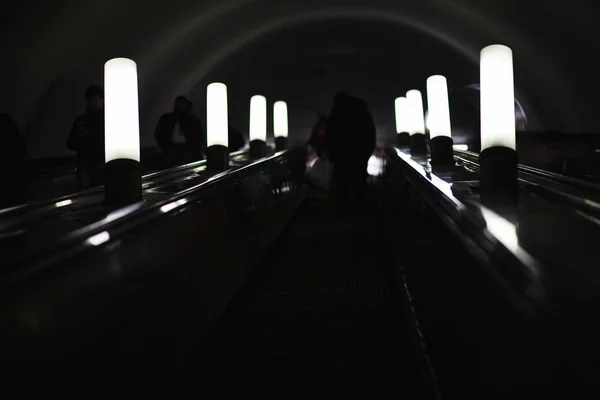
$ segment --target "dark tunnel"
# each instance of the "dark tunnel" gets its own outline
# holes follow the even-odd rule
[[[599,129],[595,113],[598,102],[589,80],[593,63],[581,58],[593,54],[592,6],[579,1],[569,2],[463,2],[428,1],[419,3],[390,1],[248,1],[175,1],[166,8],[162,2],[108,1],[93,5],[76,1],[26,4],[10,1],[4,5],[2,31],[4,37],[0,109],[14,116],[29,144],[28,158],[37,158],[65,154],[64,139],[74,116],[81,112],[83,90],[88,84],[102,82],[102,63],[115,56],[125,56],[135,60],[139,65],[142,147],[154,146],[151,132],[159,114],[170,108],[171,101],[177,94],[187,93],[201,103],[204,84],[214,78],[229,82],[232,93],[232,117],[243,131],[247,130],[245,106],[251,93],[264,92],[271,101],[278,97],[289,100],[294,135],[301,140],[316,109],[328,107],[328,97],[338,88],[354,88],[373,103],[382,132],[390,131],[393,97],[407,88],[422,88],[429,73],[445,73],[453,87],[476,83],[478,51],[489,43],[504,43],[514,49],[516,89],[530,121],[529,130],[552,130],[568,132],[594,132]],[[567,15],[577,19],[577,27],[550,30],[548,21],[561,21],[557,28],[567,23]]]
[[[600,282],[597,243],[600,236],[600,129],[597,63],[600,1],[596,0],[309,0],[2,0],[0,15],[0,383],[32,383],[43,389],[54,383],[101,385],[135,383],[140,388],[190,384],[195,395],[325,395],[332,397],[443,399],[595,398],[600,391],[600,322],[596,312]]]

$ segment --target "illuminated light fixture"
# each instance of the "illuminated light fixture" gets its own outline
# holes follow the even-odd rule
[[[126,58],[115,58],[106,62],[104,67],[105,113],[105,200],[108,206],[124,206],[141,200],[141,181],[139,115],[137,66],[135,62]]]
[[[107,231],[103,231],[103,232],[97,234],[91,237],[86,240],[86,243],[93,246],[99,246],[109,241],[110,239],[110,235]]]
[[[453,151],[453,141],[451,137],[451,128],[447,79],[443,76],[439,75],[435,75],[427,78],[427,96],[428,108],[427,123],[430,134],[431,164],[448,165],[454,164]]]
[[[274,119],[274,131],[276,146],[276,151],[281,151],[287,148],[288,138],[288,110],[287,103],[283,101],[278,101],[274,103],[273,117]]]
[[[512,198],[516,196],[518,191],[517,168],[515,108],[514,89],[513,56],[510,48],[503,45],[491,45],[481,50],[480,71],[481,120],[481,152],[479,157],[480,165],[480,183],[482,196],[490,197],[490,199],[508,196]]]
[[[410,122],[409,107],[408,100],[404,97],[399,97],[395,99],[394,107],[395,107],[396,131],[398,135],[397,143],[399,147],[408,147],[410,144]]]
[[[249,132],[250,140],[250,156],[253,158],[260,158],[266,156],[267,125],[267,101],[265,97],[260,95],[254,95],[250,101],[250,128]]]
[[[455,150],[464,151],[468,151],[469,148],[467,144],[457,144],[453,145],[453,147]]]
[[[422,96],[421,92],[417,90],[411,90],[407,92],[406,96],[408,103],[409,130],[410,138],[410,150],[412,155],[423,155],[426,153],[425,130],[424,112]]]
[[[207,170],[226,170],[229,166],[228,131],[228,108],[227,87],[225,84],[216,82],[208,85],[207,90]]]
[[[430,136],[432,139],[438,136],[444,136],[451,137],[451,127],[448,92],[447,81],[445,77],[440,75],[435,75],[427,78],[428,121]]]

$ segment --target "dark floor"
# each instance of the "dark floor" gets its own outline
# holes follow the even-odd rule
[[[202,381],[225,393],[239,395],[271,394],[279,396],[288,394],[323,395],[334,397],[344,394],[410,398],[418,398],[419,380],[399,294],[388,273],[388,255],[384,238],[374,210],[359,216],[338,213],[328,204],[311,200],[305,204],[258,269],[230,306],[218,330],[208,344],[210,351],[198,357],[187,375],[189,379]]]

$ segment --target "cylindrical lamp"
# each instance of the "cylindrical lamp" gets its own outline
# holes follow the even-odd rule
[[[115,58],[106,62],[104,68],[105,115],[105,203],[111,207],[131,204],[142,200],[141,181],[139,119],[137,66],[135,62],[126,58]]]
[[[226,84],[216,82],[208,85],[207,90],[207,169],[215,171],[228,169],[229,165],[228,132],[228,112],[227,89]]]
[[[287,103],[283,101],[278,101],[274,103],[274,130],[276,149],[278,151],[282,151],[286,149],[288,144],[288,112]]]
[[[496,194],[508,194],[513,195],[518,192],[517,169],[516,136],[514,90],[513,58],[511,49],[503,45],[491,45],[481,50],[480,76],[481,110],[481,152],[479,157],[480,165],[480,183],[482,195],[492,196]]]
[[[450,165],[454,163],[453,152],[453,141],[451,137],[451,128],[448,93],[447,81],[445,77],[440,75],[435,75],[427,78],[427,90],[428,112],[427,124],[430,134],[431,164]]]
[[[250,154],[251,158],[260,158],[266,155],[267,123],[267,102],[265,97],[260,95],[256,95],[251,98],[250,105],[250,127],[249,131],[250,141]]]
[[[399,97],[395,99],[395,110],[397,138],[397,142],[398,146],[406,148],[410,146],[410,119],[408,111],[408,107],[409,107],[407,99],[404,97]]]
[[[420,91],[416,90],[411,90],[407,92],[406,96],[408,103],[408,109],[410,124],[410,150],[412,155],[422,155],[426,154],[425,125],[422,95]]]

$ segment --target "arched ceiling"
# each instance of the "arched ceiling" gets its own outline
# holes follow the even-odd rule
[[[239,89],[239,104],[257,79],[257,71],[268,71],[270,65],[290,66],[300,64],[316,71],[316,75],[295,69],[293,74],[279,73],[276,78],[261,77],[260,82],[271,83],[273,95],[290,96],[294,102],[302,91],[298,87],[310,88],[312,93],[323,91],[322,98],[333,88],[313,85],[334,81],[335,74],[318,76],[319,68],[334,72],[335,61],[345,65],[344,74],[357,76],[356,87],[370,87],[367,82],[392,78],[390,65],[397,67],[397,71],[425,70],[432,65],[425,51],[434,48],[445,60],[434,60],[453,82],[465,84],[471,75],[477,81],[477,59],[480,48],[492,43],[504,43],[514,48],[517,89],[528,112],[535,115],[543,128],[570,131],[599,131],[600,127],[596,112],[600,105],[596,95],[595,54],[599,45],[594,38],[598,31],[594,18],[600,8],[597,2],[581,0],[561,1],[555,0],[318,0],[172,0],[168,2],[147,0],[108,0],[92,2],[82,0],[30,1],[4,0],[0,28],[3,40],[3,61],[0,67],[0,110],[11,113],[24,130],[31,149],[30,156],[37,157],[61,154],[72,118],[82,111],[82,92],[89,83],[102,82],[103,61],[116,56],[126,56],[138,61],[143,143],[152,144],[152,129],[158,115],[170,107],[172,98],[180,92],[201,100],[202,86],[210,77],[228,78],[232,93]],[[337,54],[322,53],[323,67],[297,61],[313,57],[305,53],[307,44],[315,40],[306,30],[319,31],[326,46],[342,43]],[[364,62],[371,57],[364,49],[377,46],[381,48],[378,59],[386,68],[376,69]],[[387,87],[404,89],[404,81],[419,80],[418,72],[408,72]],[[371,94],[371,102],[384,104],[384,90]],[[265,46],[275,49],[287,58],[271,59]],[[353,38],[354,55],[343,38]],[[294,48],[285,47],[295,39]]]

